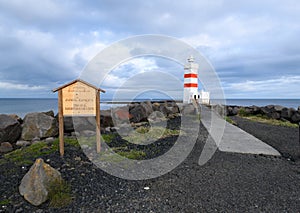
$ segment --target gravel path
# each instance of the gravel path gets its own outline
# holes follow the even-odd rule
[[[50,160],[50,165],[59,169],[65,179],[71,184],[74,200],[71,205],[62,209],[48,209],[48,202],[39,207],[34,207],[27,203],[17,192],[17,188],[22,178],[29,168],[23,169],[14,165],[0,166],[1,171],[0,178],[1,185],[0,192],[1,197],[6,197],[13,203],[5,207],[0,207],[0,212],[299,212],[300,206],[300,166],[299,161],[292,161],[284,157],[274,157],[255,155],[225,153],[217,151],[211,160],[203,166],[198,166],[198,160],[208,133],[202,126],[197,143],[189,157],[179,166],[171,172],[158,178],[141,181],[130,181],[117,178],[106,173],[94,166],[78,148],[66,147],[66,154],[64,159],[59,158],[59,152],[43,157]],[[296,149],[296,144],[288,142],[280,148],[288,153]],[[277,130],[267,133],[276,140],[278,128],[271,126]],[[256,129],[256,133],[266,131],[260,127]],[[145,190],[146,185],[150,190]]]

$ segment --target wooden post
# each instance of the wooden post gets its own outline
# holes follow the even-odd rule
[[[58,93],[58,113],[59,129],[59,148],[61,157],[63,157],[64,153],[64,126],[63,109],[63,103],[62,90],[59,90]]]
[[[96,145],[97,153],[99,153],[101,148],[101,142],[100,137],[101,139],[100,120],[100,91],[97,90],[96,93]]]

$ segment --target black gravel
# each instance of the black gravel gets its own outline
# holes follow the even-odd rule
[[[288,158],[292,160],[300,160],[300,147],[299,132],[299,128],[288,127],[282,126],[268,125],[258,122],[250,121],[244,118],[237,116],[229,117],[236,122],[238,127],[258,138],[276,149],[280,152],[282,156]]]
[[[110,175],[99,169],[91,163],[79,148],[71,147],[66,147],[66,152],[64,159],[60,158],[58,152],[44,157],[44,160],[50,159],[49,164],[55,168],[59,169],[63,176],[71,185],[74,198],[72,204],[62,209],[52,209],[48,207],[48,203],[35,207],[26,202],[18,193],[18,187],[22,178],[28,170],[28,167],[23,169],[13,164],[8,164],[0,166],[1,171],[0,178],[1,185],[0,190],[1,199],[10,199],[12,204],[0,207],[0,212],[300,212],[300,166],[299,161],[293,161],[283,157],[272,157],[268,156],[226,153],[217,151],[211,160],[203,166],[198,166],[198,160],[208,133],[202,126],[197,143],[189,157],[179,166],[169,173],[158,178],[140,181],[128,181]],[[293,150],[298,148],[295,143],[285,140],[284,146],[280,147],[291,155]],[[271,131],[267,134],[273,134],[275,142],[277,137],[276,131]],[[256,129],[256,133],[266,131],[261,127]],[[145,190],[146,185],[150,190]],[[269,126],[274,128],[278,131],[277,127]]]

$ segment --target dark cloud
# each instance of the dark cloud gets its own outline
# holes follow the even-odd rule
[[[232,0],[226,1],[219,0],[213,1],[179,1],[175,2],[170,0],[152,1],[141,1],[137,0],[127,1],[108,0],[92,1],[33,1],[12,1],[0,1],[0,82],[16,84],[22,85],[29,90],[31,86],[41,86],[48,88],[54,87],[78,77],[85,64],[106,45],[129,36],[147,33],[154,34],[164,34],[182,39],[200,51],[209,59],[219,75],[220,79],[227,89],[228,94],[240,96],[229,85],[236,85],[248,81],[263,81],[271,82],[282,77],[296,77],[300,75],[299,65],[300,45],[299,41],[300,27],[300,3],[295,0],[280,1],[274,0],[241,2]],[[175,62],[171,63],[164,59],[155,59],[156,71],[168,70],[178,78],[182,76],[183,70]],[[127,64],[121,69],[126,70],[116,76],[121,79],[129,77],[139,72],[132,66]],[[16,93],[0,93],[0,97],[6,97],[21,93],[16,89]],[[244,90],[243,95],[251,96],[255,93]],[[29,94],[41,95],[36,90],[32,90]],[[277,92],[279,96],[284,97],[284,93]]]

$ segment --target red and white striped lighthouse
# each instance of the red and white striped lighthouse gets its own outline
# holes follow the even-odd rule
[[[194,63],[194,59],[193,56],[189,56],[191,57],[187,60],[188,62],[184,67],[184,88],[183,103],[191,103],[192,101],[192,99],[194,99],[198,101],[199,97],[198,88],[198,71],[199,65],[196,63]]]

